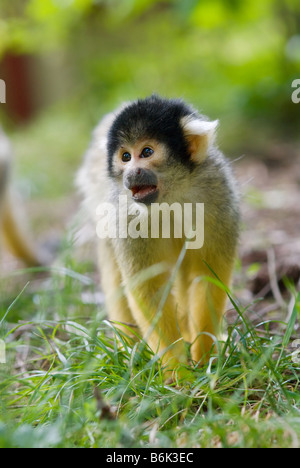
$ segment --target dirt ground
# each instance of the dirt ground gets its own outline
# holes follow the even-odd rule
[[[263,284],[265,270],[275,268],[279,280],[285,273],[297,283],[299,279],[300,255],[300,151],[283,146],[282,152],[287,151],[287,156],[281,155],[278,148],[278,157],[275,156],[263,160],[248,157],[238,161],[235,170],[241,187],[242,199],[241,207],[242,215],[242,227],[240,243],[240,257],[244,267],[254,262],[262,263],[262,269],[253,280],[252,289],[254,293],[258,293],[260,288]]]
[[[244,306],[250,303],[251,321],[257,323],[263,320],[282,320],[287,321],[291,313],[294,302],[287,283],[293,283],[298,291],[300,284],[300,149],[286,144],[277,145],[269,148],[267,153],[263,155],[247,155],[239,160],[234,164],[241,191],[242,228],[240,237],[239,254],[241,265],[235,276],[235,283],[237,287],[236,295]],[[232,309],[226,314],[229,322],[236,316]],[[296,323],[296,334],[300,328]]]

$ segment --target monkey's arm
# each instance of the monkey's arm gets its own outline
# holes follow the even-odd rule
[[[134,337],[134,333],[130,334],[130,326],[136,327],[136,323],[129,308],[127,298],[125,295],[122,285],[122,277],[109,239],[102,239],[98,245],[98,255],[101,286],[105,296],[105,303],[109,319],[119,328],[123,330],[125,334]],[[138,328],[133,329],[138,335],[139,333]],[[120,323],[127,324],[123,328]]]

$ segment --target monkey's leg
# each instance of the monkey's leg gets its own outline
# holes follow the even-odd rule
[[[15,256],[21,259],[29,266],[40,266],[42,263],[29,240],[29,236],[21,219],[20,221],[21,212],[19,215],[17,208],[14,204],[10,193],[6,193],[3,200],[1,209],[2,223],[2,227],[4,238],[10,249]]]
[[[168,279],[166,275],[160,273],[160,275],[133,288],[128,290],[128,299],[134,317],[145,339],[153,351],[162,355],[162,360],[167,369],[171,371],[180,364],[187,363],[187,358],[184,343],[178,325],[176,314],[176,307],[173,298],[170,294],[162,299],[163,295],[163,291],[166,286]]]
[[[220,324],[225,308],[227,297],[226,292],[221,287],[214,284],[207,280],[199,278],[192,282],[189,292],[189,301],[190,317],[189,321],[190,327],[190,335],[192,344],[191,349],[192,358],[196,363],[203,364],[209,359],[209,355],[214,343],[213,337],[218,337],[220,330]],[[232,266],[223,267],[221,279],[224,285],[228,286],[230,282]],[[207,270],[203,274],[208,275]],[[211,272],[209,276],[213,277]]]
[[[122,285],[122,280],[120,271],[116,261],[114,252],[110,242],[106,239],[100,241],[98,252],[99,266],[101,277],[101,284],[105,299],[106,306],[109,319],[113,322],[122,322],[127,326],[123,327],[119,324],[115,325],[128,335],[134,337],[134,332],[139,334],[139,330],[129,308],[127,298],[125,295]],[[133,333],[130,333],[130,329],[132,326]]]

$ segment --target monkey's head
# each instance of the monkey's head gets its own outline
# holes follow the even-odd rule
[[[180,196],[180,191],[187,189],[182,185],[188,183],[189,177],[193,172],[205,159],[212,144],[217,121],[212,122],[208,121],[193,109],[180,100],[167,100],[154,95],[148,98],[134,102],[124,107],[115,118],[109,130],[107,143],[108,161],[108,169],[110,177],[123,186],[124,190],[137,202],[148,204],[158,201],[168,201],[174,199],[174,193]]]

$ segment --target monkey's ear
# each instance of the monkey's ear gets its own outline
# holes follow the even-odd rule
[[[206,158],[208,150],[212,145],[214,141],[216,129],[218,125],[218,120],[214,121],[207,121],[201,120],[197,118],[192,118],[189,116],[183,118],[181,122],[184,134],[188,144],[192,161],[196,163],[202,162]]]

